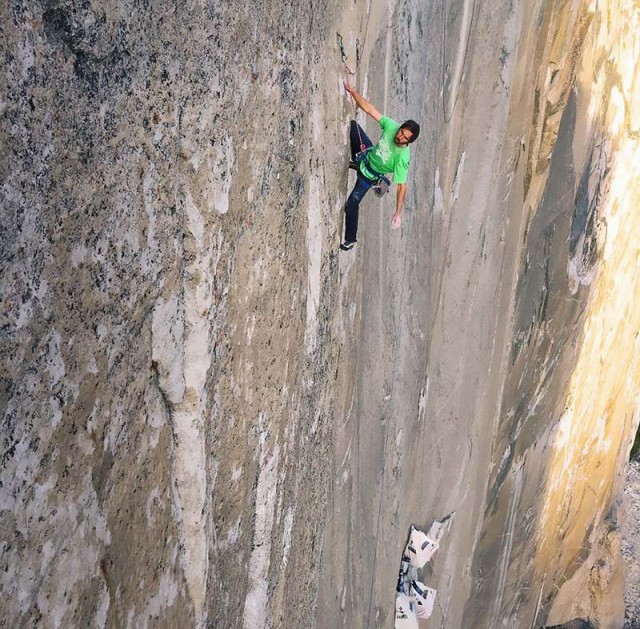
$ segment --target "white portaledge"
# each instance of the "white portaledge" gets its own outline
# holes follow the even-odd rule
[[[441,539],[448,530],[452,521],[453,513],[440,521],[434,521],[427,534],[411,525],[409,539],[403,552],[397,587],[395,615],[395,629],[418,629],[418,618],[423,619],[429,618],[433,611],[437,591],[425,585],[418,579],[418,573],[431,558],[439,547]]]

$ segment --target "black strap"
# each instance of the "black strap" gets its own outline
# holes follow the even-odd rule
[[[364,162],[368,171],[375,176],[375,179],[371,179],[363,174],[359,168],[358,173],[366,180],[374,184],[384,181],[389,186],[391,185],[391,181],[387,178],[385,174],[379,172],[371,166],[368,157],[369,152],[375,147],[369,147],[365,150],[359,152],[356,156],[356,163]]]
[[[384,179],[389,180],[386,178],[386,174],[378,172],[377,170],[372,167],[371,167],[370,163],[368,159],[368,155],[366,155],[364,159],[367,168],[370,173],[374,175],[377,179],[377,180]]]

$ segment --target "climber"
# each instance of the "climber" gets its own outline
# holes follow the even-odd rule
[[[414,120],[408,120],[401,125],[381,113],[345,80],[344,88],[355,100],[356,105],[380,124],[382,135],[377,145],[373,146],[371,141],[355,120],[351,121],[350,135],[351,159],[350,167],[357,171],[356,183],[345,205],[345,238],[340,247],[344,252],[352,249],[356,242],[359,205],[368,190],[372,187],[377,187],[377,192],[384,191],[390,182],[384,175],[392,172],[394,181],[397,185],[396,208],[391,223],[392,229],[397,229],[401,225],[410,155],[409,145],[419,137],[420,126]]]

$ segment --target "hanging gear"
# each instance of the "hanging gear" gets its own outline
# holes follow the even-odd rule
[[[380,198],[389,192],[391,182],[388,178],[383,176],[378,181],[373,187],[375,195]]]
[[[378,172],[370,166],[370,164],[367,158],[369,152],[375,147],[367,147],[362,141],[359,125],[357,126],[358,134],[360,141],[360,146],[361,150],[356,155],[356,159],[357,171],[368,180],[372,181],[374,193],[378,197],[382,197],[389,192],[391,181],[383,174]],[[374,175],[375,179],[371,179],[362,173],[359,166],[363,161],[368,172]]]
[[[342,62],[348,75],[354,76],[356,72],[351,70],[347,64],[348,57],[345,52],[343,38],[341,34],[337,31],[337,41],[341,56]],[[355,67],[357,71],[360,64],[360,44],[359,39],[356,39],[356,65]]]

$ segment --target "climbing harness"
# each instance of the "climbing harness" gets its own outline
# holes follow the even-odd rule
[[[358,164],[358,172],[362,172],[359,169],[359,164],[364,161],[367,171],[374,175],[375,179],[372,187],[376,196],[381,198],[389,191],[391,183],[389,179],[383,174],[378,172],[373,168],[371,166],[367,158],[369,153],[373,147],[368,147],[362,142],[362,138],[360,132],[360,127],[357,125],[358,134],[360,141],[360,151],[356,155],[356,164]]]

